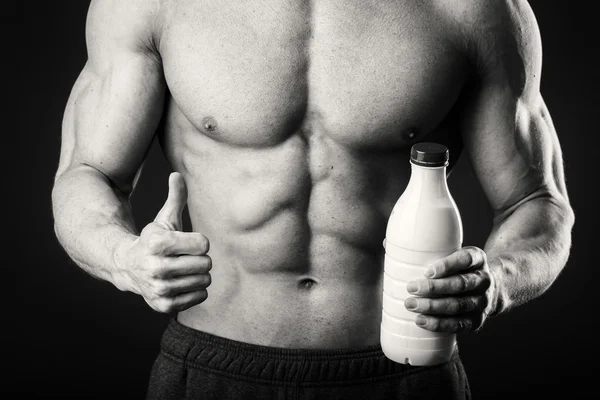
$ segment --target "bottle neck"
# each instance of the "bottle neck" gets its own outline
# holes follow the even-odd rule
[[[420,180],[421,178],[428,179],[443,179],[445,182],[446,178],[447,166],[433,167],[423,166],[415,164],[411,162],[411,176],[418,176]]]
[[[420,191],[426,188],[435,192],[428,195],[438,194],[436,197],[445,195],[448,191],[447,180],[447,166],[433,167],[428,167],[417,165],[411,162],[411,175],[408,187],[410,189],[415,189]]]

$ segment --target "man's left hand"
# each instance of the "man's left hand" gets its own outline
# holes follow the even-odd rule
[[[425,271],[424,276],[428,279],[422,279],[409,282],[406,290],[417,297],[410,297],[405,300],[405,305],[408,310],[419,314],[416,321],[417,325],[430,331],[456,333],[470,330],[475,331],[480,329],[491,310],[496,288],[494,278],[490,271],[487,261],[486,253],[482,249],[472,246],[467,246],[431,264]]]

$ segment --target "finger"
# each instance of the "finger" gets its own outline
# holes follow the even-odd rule
[[[156,278],[166,279],[189,275],[204,274],[209,272],[212,267],[212,260],[210,256],[202,256],[183,255],[176,257],[168,257],[164,258],[160,269],[155,275]]]
[[[160,312],[167,313],[172,313],[179,312],[201,303],[208,298],[208,293],[205,289],[192,292],[184,293],[172,298],[162,298],[154,304],[150,304],[152,308]]]
[[[464,273],[444,278],[436,279],[423,279],[409,282],[407,286],[407,291],[412,294],[427,297],[437,297],[447,295],[453,295],[473,291],[480,291],[489,288],[490,279],[488,274],[479,270],[472,272]]]
[[[487,298],[484,296],[462,296],[460,297],[448,297],[436,299],[410,297],[405,300],[405,307],[410,311],[430,315],[453,316],[468,313],[475,311],[483,311],[487,305]]]
[[[207,237],[197,232],[172,232],[171,235],[173,235],[175,239],[165,250],[165,255],[204,255],[210,250],[210,243]]]
[[[485,264],[487,259],[486,254],[482,249],[472,246],[466,246],[441,259],[434,261],[425,271],[425,276],[429,278],[439,278],[451,275],[477,266]]]
[[[205,255],[209,250],[210,244],[208,238],[197,232],[166,231],[153,234],[148,240],[149,249],[152,254],[172,256],[181,255]]]
[[[422,314],[417,316],[416,323],[419,326],[430,331],[436,332],[457,333],[473,329],[474,321],[469,317],[451,317],[453,318],[436,317]]]
[[[183,226],[182,221],[182,214],[187,202],[187,188],[182,175],[177,172],[172,172],[169,177],[169,188],[167,200],[153,221],[161,225],[166,229],[181,231]]]
[[[209,273],[203,274],[189,275],[167,280],[158,281],[154,286],[154,291],[157,296],[163,298],[167,298],[174,297],[181,294],[206,289],[211,283],[211,277]]]

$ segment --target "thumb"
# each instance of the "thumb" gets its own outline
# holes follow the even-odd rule
[[[169,177],[169,188],[167,200],[153,221],[167,228],[165,229],[183,231],[182,213],[187,201],[187,188],[182,175],[178,172],[172,172]]]

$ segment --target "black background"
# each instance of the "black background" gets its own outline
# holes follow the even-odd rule
[[[119,290],[84,273],[70,261],[54,237],[50,194],[59,154],[61,118],[70,90],[86,59],[84,31],[88,1],[2,1],[0,21],[3,48],[0,54],[4,89],[2,128],[4,184],[4,224],[3,267],[10,283],[5,291],[2,345],[2,392],[38,397],[126,399],[142,399],[151,367],[167,317],[151,310],[140,297]],[[481,332],[460,335],[461,351],[475,399],[540,398],[551,395],[572,398],[588,389],[597,389],[598,330],[595,326],[598,270],[596,252],[598,248],[595,191],[598,182],[597,122],[599,105],[597,16],[592,10],[591,2],[531,1],[542,35],[544,55],[542,91],[558,132],[564,154],[568,188],[577,217],[570,260],[554,285],[541,297],[520,308],[489,321]],[[491,214],[466,158],[462,157],[450,178],[450,188],[463,215],[465,245],[482,246],[491,226]],[[150,222],[165,200],[169,168],[156,144],[151,152],[133,199],[136,221],[140,227]]]

